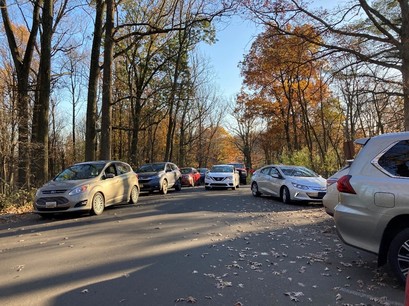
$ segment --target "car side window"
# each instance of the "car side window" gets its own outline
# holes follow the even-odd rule
[[[128,165],[124,164],[120,163],[121,164],[116,164],[118,173],[118,175],[124,174],[130,172],[130,169],[126,166]]]
[[[165,171],[168,172],[168,171],[172,171],[172,168],[170,164],[167,164],[166,167]]]
[[[106,174],[112,174],[116,175],[116,172],[114,164],[112,164],[106,168],[105,173]]]
[[[271,168],[270,173],[269,172],[270,176],[277,177],[279,176],[279,173],[277,169],[275,168]]]
[[[268,175],[270,171],[271,167],[267,167],[267,168],[262,169],[260,172],[265,175]]]
[[[392,175],[396,176],[405,177],[409,177],[409,140],[402,140],[394,145],[386,152],[379,158],[378,162],[379,166],[380,166]]]

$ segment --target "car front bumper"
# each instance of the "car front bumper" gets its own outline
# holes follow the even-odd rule
[[[74,196],[64,195],[65,194],[50,196],[46,196],[40,195],[35,198],[34,205],[34,213],[39,213],[43,214],[50,213],[73,212],[78,211],[86,211],[91,209],[91,201],[89,200],[88,193],[84,194],[79,194]]]
[[[205,181],[205,187],[212,188],[231,188],[235,187],[235,185],[232,179],[215,180],[206,178]]]
[[[297,188],[290,190],[291,194],[291,200],[294,201],[301,201],[318,202],[322,202],[322,200],[326,193],[325,191],[308,190],[296,189]]]

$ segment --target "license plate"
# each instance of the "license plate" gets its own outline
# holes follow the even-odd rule
[[[46,208],[56,208],[57,204],[56,202],[46,202]]]

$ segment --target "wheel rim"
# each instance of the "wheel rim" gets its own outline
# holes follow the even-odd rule
[[[138,199],[138,192],[137,187],[134,186],[132,189],[131,194],[131,200],[133,204],[136,204]]]
[[[397,257],[398,263],[398,265],[401,272],[404,275],[405,279],[408,274],[409,270],[409,240],[406,240],[399,249],[398,254],[398,259]]]
[[[93,203],[93,209],[95,214],[101,214],[104,209],[104,200],[102,195],[101,194],[97,194],[94,196]]]

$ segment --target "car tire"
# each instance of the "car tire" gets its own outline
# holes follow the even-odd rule
[[[253,182],[251,186],[252,195],[256,197],[262,196],[261,195],[261,194],[258,189],[258,186],[256,182]]]
[[[166,179],[164,179],[162,183],[162,185],[160,191],[161,194],[167,194],[168,190],[168,183]]]
[[[404,284],[406,281],[406,277],[408,272],[409,266],[409,228],[406,228],[397,234],[393,239],[390,245],[388,253],[388,262],[393,272],[401,283]]]
[[[92,200],[91,214],[94,215],[100,215],[103,213],[105,206],[105,200],[103,194],[99,192],[97,192],[94,196]]]
[[[137,186],[133,186],[130,193],[129,202],[131,204],[137,204],[139,197],[139,190]]]
[[[288,188],[285,185],[282,189],[281,195],[281,199],[283,203],[287,204],[291,203],[290,193]]]
[[[181,191],[182,187],[182,184],[180,179],[178,179],[175,184],[175,190],[177,191]]]

